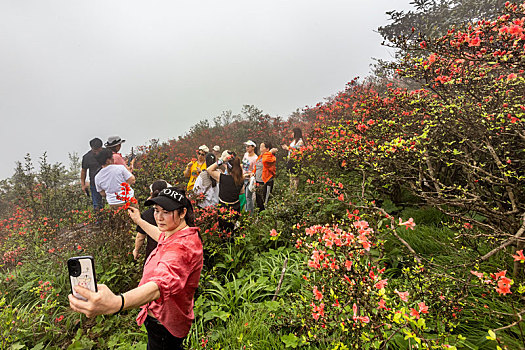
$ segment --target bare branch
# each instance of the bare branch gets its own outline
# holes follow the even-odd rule
[[[523,214],[522,215],[522,224],[520,228],[514,236],[508,239],[498,247],[494,249],[480,258],[479,261],[484,261],[488,259],[495,254],[506,247],[514,243],[517,239],[521,237],[525,231],[525,213]]]
[[[272,299],[272,301],[275,301],[277,297],[281,287],[284,277],[287,266],[288,258],[286,258],[284,262],[280,278],[277,288],[274,295]]]
[[[522,311],[518,313],[512,315],[519,317],[518,318],[518,320],[514,322],[513,323],[503,327],[501,327],[492,331],[496,332],[510,328],[515,326],[523,320],[522,317],[523,314],[525,314],[525,310]]]

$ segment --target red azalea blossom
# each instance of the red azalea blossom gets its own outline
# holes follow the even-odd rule
[[[469,46],[468,44],[469,47],[476,46],[480,46],[481,42],[480,38],[478,37],[474,37],[476,38],[472,38],[469,42]]]
[[[316,320],[317,320],[321,317],[324,317],[324,303],[322,303],[318,306],[317,306],[313,303],[309,306],[312,306],[312,317]]]
[[[406,229],[410,228],[410,229],[414,230],[414,228],[416,225],[413,218],[409,218],[409,220],[405,221],[404,223],[400,217],[399,220],[399,225],[401,226],[405,226]]]
[[[388,284],[387,279],[382,279],[384,280],[381,280],[374,285],[374,287],[378,289],[382,289]]]
[[[508,294],[512,294],[512,292],[510,290],[510,285],[504,284],[498,284],[498,288],[497,286],[496,291],[500,294],[504,295]]]
[[[522,250],[516,251],[516,255],[513,255],[514,261],[518,261],[522,263],[524,263],[525,261],[525,256],[523,252],[523,248]]]
[[[477,277],[481,279],[484,276],[483,273],[471,270],[470,273]]]
[[[419,304],[418,302],[419,312],[422,313],[428,313],[428,306],[426,306],[424,302],[420,302]]]
[[[398,295],[402,301],[407,302],[408,302],[408,298],[409,294],[408,290],[407,292],[400,292],[396,290],[395,289],[395,293],[398,294]]]
[[[320,301],[321,299],[322,301],[323,297],[322,293],[318,290],[316,286],[314,286],[313,292],[315,299]]]

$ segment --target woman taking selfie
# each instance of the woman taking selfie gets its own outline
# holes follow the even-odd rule
[[[141,307],[137,320],[138,325],[145,324],[148,334],[148,349],[182,349],[182,343],[189,331],[194,318],[193,309],[193,297],[198,284],[203,263],[203,246],[196,227],[190,227],[194,224],[192,206],[183,191],[170,187],[161,191],[157,197],[148,200],[144,205],[154,205],[157,227],[150,224],[141,218],[139,209],[129,208],[129,214],[133,221],[143,229],[150,236],[158,241],[158,246],[149,256],[144,267],[143,275],[138,287],[124,293],[116,295],[104,285],[98,285],[98,293],[81,287],[75,287],[76,292],[87,300],[80,300],[69,294],[70,307],[75,311],[83,313],[90,317],[105,314],[114,314],[126,309]]]
[[[135,241],[135,245],[134,249],[132,253],[135,260],[139,258],[140,254],[140,250],[146,240],[146,250],[144,264],[151,252],[155,249],[157,245],[157,240],[152,239],[138,224],[136,228],[137,233]],[[150,185],[150,195],[147,199],[151,199],[158,196],[159,193],[166,188],[171,187],[165,180],[157,180]],[[154,213],[154,208],[150,207],[141,213],[141,218],[153,225],[156,226],[156,223]]]

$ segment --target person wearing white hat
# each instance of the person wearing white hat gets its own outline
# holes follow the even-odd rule
[[[212,148],[213,153],[217,160],[218,159],[221,157],[221,150],[220,146],[216,145]]]
[[[207,169],[205,159],[206,154],[209,153],[209,149],[206,145],[202,145],[196,150],[197,154],[197,159],[192,159],[187,165],[184,171],[184,176],[189,179],[187,186],[187,191],[193,190],[195,182],[201,171]]]
[[[246,211],[252,213],[254,209],[254,197],[255,193],[250,190],[248,185],[258,156],[255,152],[256,144],[251,140],[244,142],[246,152],[243,157],[242,161],[243,175],[245,187],[246,203]]]

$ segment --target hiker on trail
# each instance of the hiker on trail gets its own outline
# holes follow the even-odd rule
[[[203,199],[197,202],[197,205],[201,208],[205,208],[211,206],[217,205],[219,201],[219,187],[216,180],[209,175],[207,168],[200,173],[195,182],[193,189],[195,193],[199,195],[203,195]],[[206,167],[208,168],[216,162],[216,156],[212,153],[208,153],[206,156]]]
[[[206,169],[206,165],[205,158],[206,154],[209,152],[209,148],[205,145],[201,145],[197,150],[197,160],[194,159],[188,163],[184,171],[184,176],[189,179],[187,186],[187,191],[193,190],[194,184],[197,178],[201,171]]]
[[[248,185],[250,181],[251,175],[255,166],[255,163],[258,157],[256,153],[255,154],[256,144],[251,140],[244,142],[246,150],[242,160],[243,176],[245,188],[246,202],[246,211],[252,213],[254,209],[254,193],[251,192]]]
[[[292,154],[293,150],[297,150],[304,146],[304,143],[302,134],[302,130],[299,128],[295,128],[291,131],[293,131],[293,140],[289,146],[283,144],[281,147],[288,152],[287,169],[290,174],[290,187],[292,190],[296,190],[299,183],[299,179],[297,175],[299,168],[298,170],[299,165],[297,161],[292,158]]]
[[[276,172],[276,159],[275,155],[278,151],[277,148],[272,148],[272,144],[269,141],[260,143],[260,154],[256,160],[254,169],[252,173],[256,180],[257,185],[256,190],[256,203],[259,210],[264,210],[274,185],[274,179]]]
[[[125,142],[125,140],[123,140],[118,136],[110,136],[105,144],[105,147],[111,150],[113,153],[114,164],[121,165],[123,165],[132,174],[133,170],[135,159],[131,160],[130,165],[127,164],[126,161],[119,152],[121,148],[121,144]]]
[[[82,158],[82,168],[80,176],[82,191],[89,195],[88,187],[89,187],[94,210],[97,212],[104,207],[102,196],[96,189],[95,182],[95,176],[101,168],[99,163],[95,157],[102,149],[102,140],[98,138],[94,138],[89,142],[91,150],[86,153]],[[86,183],[86,175],[89,170],[89,183]]]
[[[150,254],[157,246],[157,241],[151,237],[137,224],[137,233],[135,241],[135,246],[133,252],[133,256],[136,261],[140,255],[139,251],[143,244],[145,240],[147,240],[145,258],[144,262],[146,261]],[[150,185],[150,195],[147,200],[157,197],[160,192],[166,188],[171,186],[164,180],[157,180]],[[150,207],[141,213],[141,218],[147,222],[152,225],[157,226],[154,216],[154,208]]]
[[[144,324],[148,333],[147,349],[183,349],[182,344],[189,331],[194,318],[193,308],[195,291],[198,286],[203,263],[203,249],[198,227],[193,227],[194,223],[193,210],[190,202],[185,196],[184,191],[169,187],[160,192],[158,196],[146,201],[144,205],[154,205],[156,226],[151,225],[141,218],[139,209],[130,207],[128,212],[132,220],[151,236],[158,241],[158,245],[148,258],[144,267],[143,275],[138,287],[121,294],[114,294],[106,285],[98,284],[98,293],[81,287],[75,287],[75,291],[88,300],[82,301],[69,294],[70,307],[75,311],[83,313],[90,317],[105,314],[114,314],[124,310],[141,307],[136,321],[139,326]]]
[[[125,205],[126,201],[121,199],[117,198],[122,191],[122,183],[127,183],[132,186],[135,182],[135,177],[122,165],[114,164],[113,152],[109,148],[104,148],[96,156],[97,161],[101,164],[101,168],[95,177],[95,183],[97,191],[104,197],[112,209],[117,209]],[[133,197],[134,193],[133,189],[130,187],[129,199]]]
[[[234,211],[231,217],[223,218],[219,214],[219,226],[221,230],[225,230],[229,232],[234,232],[235,224],[241,210],[240,204],[239,195],[244,192],[244,184],[240,158],[235,156],[235,153],[227,150],[225,150],[218,161],[210,166],[207,170],[211,178],[215,179],[219,184],[219,202],[218,207]],[[225,174],[221,173],[218,168],[222,163],[226,164],[229,169],[229,173]]]

